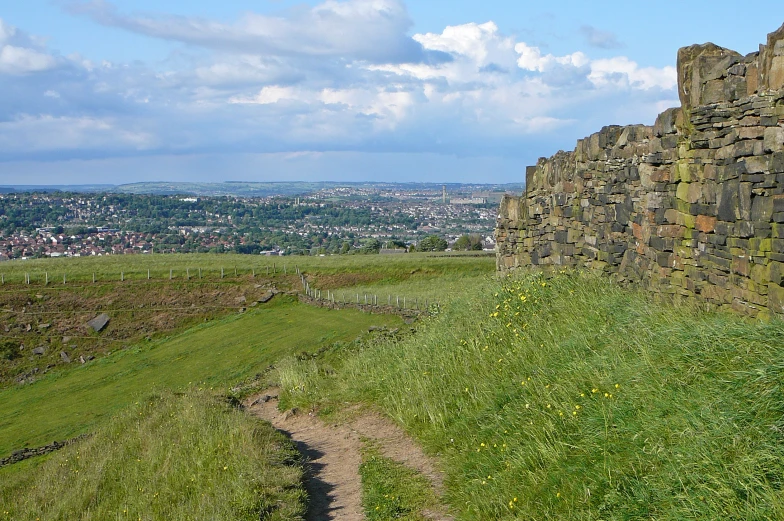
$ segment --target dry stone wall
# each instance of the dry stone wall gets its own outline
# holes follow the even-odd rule
[[[577,143],[576,150],[541,159],[526,171],[526,192],[519,197],[506,196],[502,201],[496,231],[499,271],[522,266],[577,266],[609,272],[621,280],[640,282],[655,291],[696,297],[752,316],[784,313],[784,24],[754,53],[745,56],[709,43],[682,48],[678,53],[678,84],[681,107],[660,113],[654,125],[609,126]]]

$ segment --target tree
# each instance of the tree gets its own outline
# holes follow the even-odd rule
[[[452,249],[458,251],[462,251],[470,249],[471,244],[468,235],[461,235],[455,242],[452,247]]]
[[[437,235],[428,235],[420,241],[417,246],[417,250],[421,252],[438,251],[443,251],[447,248],[448,244],[446,240]]]
[[[456,240],[452,247],[453,250],[465,251],[470,250],[482,250],[482,238],[480,234],[476,233],[473,233],[469,235],[463,235]]]

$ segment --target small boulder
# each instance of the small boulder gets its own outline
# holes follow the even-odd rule
[[[91,320],[87,322],[87,325],[97,332],[101,332],[109,324],[110,318],[106,313],[102,313]]]
[[[67,353],[65,351],[61,351],[60,354],[60,356],[63,362],[66,363],[71,363],[71,360]]]
[[[80,355],[79,360],[81,364],[85,364],[86,362],[85,358],[83,357],[85,356],[81,356]]]
[[[235,302],[240,304],[245,303],[247,299],[246,298],[245,296],[242,296],[235,298]]]
[[[46,347],[42,346],[39,346],[35,348],[31,352],[35,355],[43,356],[46,352]]]
[[[72,337],[68,336],[64,336],[62,339],[62,343],[65,344],[66,344],[71,341]]]
[[[48,329],[51,325],[50,323],[43,323],[45,324],[40,324],[37,326],[39,330],[44,330]]]
[[[275,294],[272,290],[267,290],[258,300],[259,303],[265,303],[269,301],[273,298]]]

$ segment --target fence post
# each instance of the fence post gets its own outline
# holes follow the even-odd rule
[[[1,274],[0,277],[0,284],[1,282],[4,286],[4,274]]]
[[[96,276],[94,272],[93,271],[92,280],[94,284],[96,281]]]
[[[287,273],[287,268],[285,262],[284,264],[284,275],[288,274]]]
[[[147,279],[150,280],[150,271],[148,268],[147,273]]]
[[[356,297],[357,301],[357,305],[359,305],[359,295],[357,292]]]
[[[400,306],[400,300],[399,296],[396,296],[396,307],[399,308]]]
[[[48,285],[48,272],[45,272],[45,285]]]
[[[225,268],[221,267],[221,279],[225,278],[224,277],[224,269]]]
[[[186,280],[189,280],[189,268],[186,268]]]
[[[406,306],[406,298],[404,295],[403,300],[403,307],[405,310]]]
[[[169,280],[172,280],[173,276],[173,271],[170,267],[170,275]]]
[[[234,274],[236,278],[237,275],[237,269],[235,265],[234,270]]]
[[[63,277],[63,284],[66,285],[66,274],[64,274]]]
[[[198,268],[199,279],[203,278],[202,277],[201,270],[201,268]]]
[[[121,282],[125,281],[124,280],[124,273],[125,272],[121,271]]]
[[[266,275],[269,276],[269,267],[267,264],[266,269]]]
[[[256,268],[252,269],[252,278],[255,278],[255,269]]]

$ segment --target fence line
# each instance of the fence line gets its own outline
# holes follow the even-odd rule
[[[62,272],[63,284],[86,282],[98,283],[113,280],[123,282],[127,280],[144,280],[145,271],[131,271],[119,270],[119,276],[113,276],[111,272],[82,272],[78,271],[69,275],[67,271]],[[166,273],[168,269],[168,280],[182,279],[191,281],[190,267],[174,268],[164,267],[154,270],[146,268],[146,280],[158,279],[156,271],[161,273],[161,279],[166,280]],[[41,272],[23,272],[19,274],[21,278],[20,283],[31,285],[41,284],[48,287],[56,278],[55,274],[51,274],[47,269]],[[221,279],[231,277],[231,271],[224,266],[217,268],[206,269],[201,267],[196,268],[199,279],[206,278],[207,274],[212,270]],[[257,267],[252,267],[245,270],[233,266],[234,277],[250,276],[252,278],[256,278]],[[14,272],[8,274],[0,273],[0,285],[14,284]],[[281,270],[274,264],[264,266],[267,276],[276,276],[281,274]],[[288,275],[288,265],[283,263],[282,270],[283,275]],[[295,265],[295,273],[301,274],[299,267]]]
[[[343,291],[338,297],[333,291],[327,289],[325,294],[321,289],[312,288],[298,265],[294,265],[294,273],[299,276],[304,294],[313,300],[335,304],[379,307],[379,295],[368,293],[354,293],[354,300]],[[396,295],[388,294],[386,307],[402,310],[430,311],[432,306],[440,309],[440,302],[427,298],[421,299],[417,297],[412,298],[405,295]],[[168,267],[168,281],[180,280],[191,281],[190,267],[176,269]],[[24,272],[24,284],[32,285],[37,282],[45,286],[49,286],[50,280],[48,270],[38,274],[38,280],[34,279],[30,272]],[[144,271],[127,273],[123,270],[119,274],[119,282],[139,280],[144,280]],[[288,275],[288,266],[284,263],[280,271],[275,262],[270,265],[265,265],[266,275],[274,277],[280,273]],[[118,281],[109,273],[101,274],[92,272],[92,283]],[[234,278],[248,275],[252,278],[256,279],[256,267],[251,267],[244,271],[233,266]],[[68,276],[67,272],[63,272],[63,285],[73,284],[81,282],[79,275]],[[229,276],[225,266],[221,266],[218,273],[218,268],[212,268],[216,278],[223,280]],[[209,270],[198,267],[198,279],[202,280],[208,277]],[[158,279],[157,273],[148,268],[146,272],[146,280]],[[11,278],[4,273],[0,275],[0,284],[11,283]],[[166,280],[166,267],[159,269],[161,280]]]
[[[339,305],[350,305],[379,307],[379,301],[378,294],[362,293],[354,293],[354,300],[351,297],[347,298],[345,292],[341,292],[340,297],[336,297],[334,291],[326,290],[326,295],[322,295],[322,290],[310,287],[309,283],[304,275],[298,271],[302,287],[305,295],[314,300]],[[418,296],[412,299],[406,296],[395,295],[394,307],[392,301],[392,295],[388,294],[388,301],[386,307],[401,310],[411,310],[427,312],[432,311],[431,305],[440,310],[440,302],[427,298],[420,300]]]

